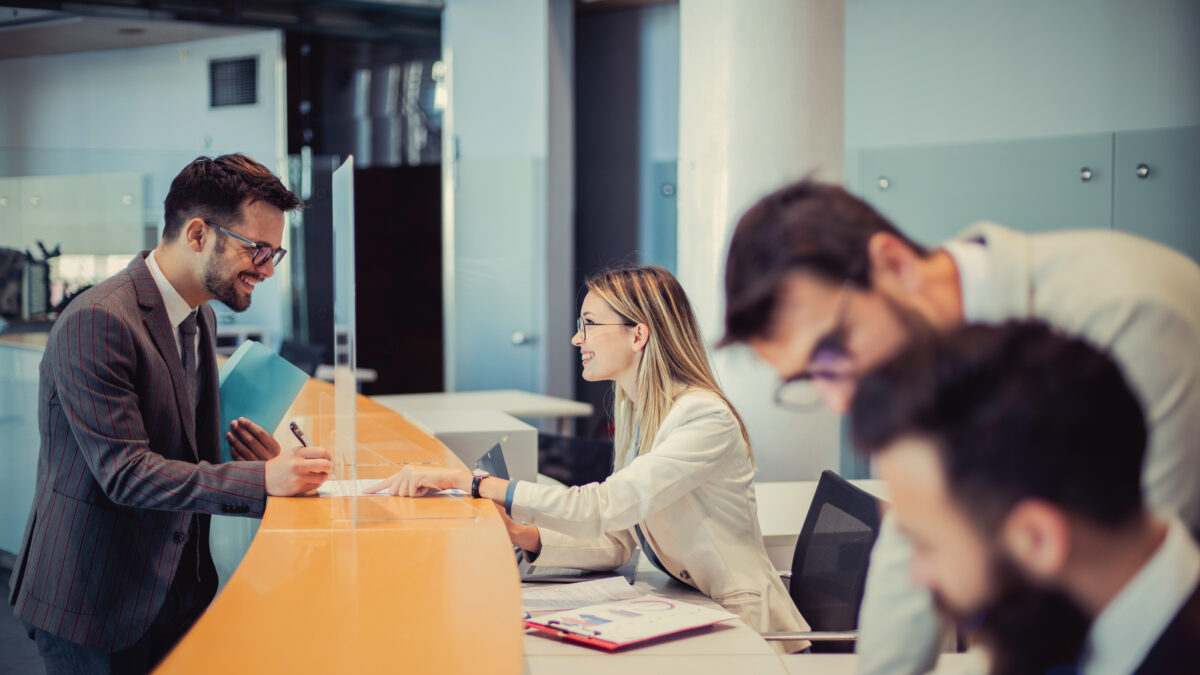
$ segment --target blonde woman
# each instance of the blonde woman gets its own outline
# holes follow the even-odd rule
[[[808,630],[767,557],[756,513],[753,462],[745,426],[715,381],[691,306],[678,281],[663,268],[653,266],[604,272],[589,279],[573,344],[580,349],[584,380],[615,382],[616,471],[605,482],[567,488],[490,477],[478,478],[466,470],[410,465],[372,489],[405,496],[421,496],[447,487],[467,491],[505,506],[511,540],[541,565],[601,570],[623,565],[638,544],[651,562],[675,578],[704,592],[759,632]],[[808,643],[783,643],[782,649],[803,648]]]

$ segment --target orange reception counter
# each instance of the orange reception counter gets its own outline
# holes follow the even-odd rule
[[[465,497],[404,498],[385,496],[346,497],[270,497],[259,530],[239,566],[203,616],[155,672],[159,673],[314,672],[363,672],[522,673],[522,629],[519,575],[506,531],[493,502]],[[419,462],[464,466],[445,446],[392,411],[360,395],[357,399],[358,479],[390,476],[403,463]],[[312,442],[327,443],[334,416],[324,403],[332,399],[334,385],[310,379],[285,418],[306,420]],[[296,442],[284,432],[277,437],[285,447]]]

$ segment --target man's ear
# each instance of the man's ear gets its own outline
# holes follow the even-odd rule
[[[920,256],[905,242],[893,234],[885,232],[876,232],[868,241],[868,257],[871,267],[871,281],[874,288],[893,295],[911,295],[919,289],[921,280],[919,270]]]
[[[644,350],[649,338],[649,328],[646,324],[638,323],[634,328],[633,350],[639,352]]]
[[[1071,550],[1071,529],[1066,515],[1057,507],[1041,499],[1025,499],[1018,503],[1007,516],[1000,532],[1001,546],[1024,571],[1036,579],[1047,581],[1057,578],[1067,563]]]
[[[203,250],[208,228],[203,219],[196,216],[185,223],[181,235],[184,239],[188,247],[193,251],[198,253]]]

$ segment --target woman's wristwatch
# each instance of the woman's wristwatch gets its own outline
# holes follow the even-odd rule
[[[480,470],[476,470],[472,479],[470,493],[473,498],[481,498],[479,490],[481,483],[484,478],[490,477],[490,474],[485,471]]]

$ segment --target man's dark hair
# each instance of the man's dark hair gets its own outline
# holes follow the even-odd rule
[[[230,229],[241,221],[240,208],[243,202],[263,201],[285,212],[298,208],[301,201],[289,190],[265,166],[242,154],[232,154],[211,158],[202,155],[190,163],[174,179],[164,203],[164,240],[173,240],[191,218],[200,217]]]
[[[870,206],[838,186],[806,179],[786,186],[762,198],[743,215],[736,226],[730,245],[725,269],[725,334],[721,344],[739,343],[766,332],[783,281],[792,271],[802,271],[823,277],[837,284],[849,282],[863,288],[871,286],[868,242],[875,233],[884,232],[894,235],[922,256],[927,255],[926,249],[910,239]]]
[[[970,325],[951,333],[916,342],[861,380],[851,407],[853,440],[859,451],[870,457],[905,437],[926,438],[936,447],[949,493],[984,531],[994,531],[1018,500],[1037,497],[1102,527],[1119,528],[1144,512],[1140,479],[1147,434],[1141,407],[1113,359],[1082,340],[1058,334],[1041,322],[1011,322],[997,326]]]

